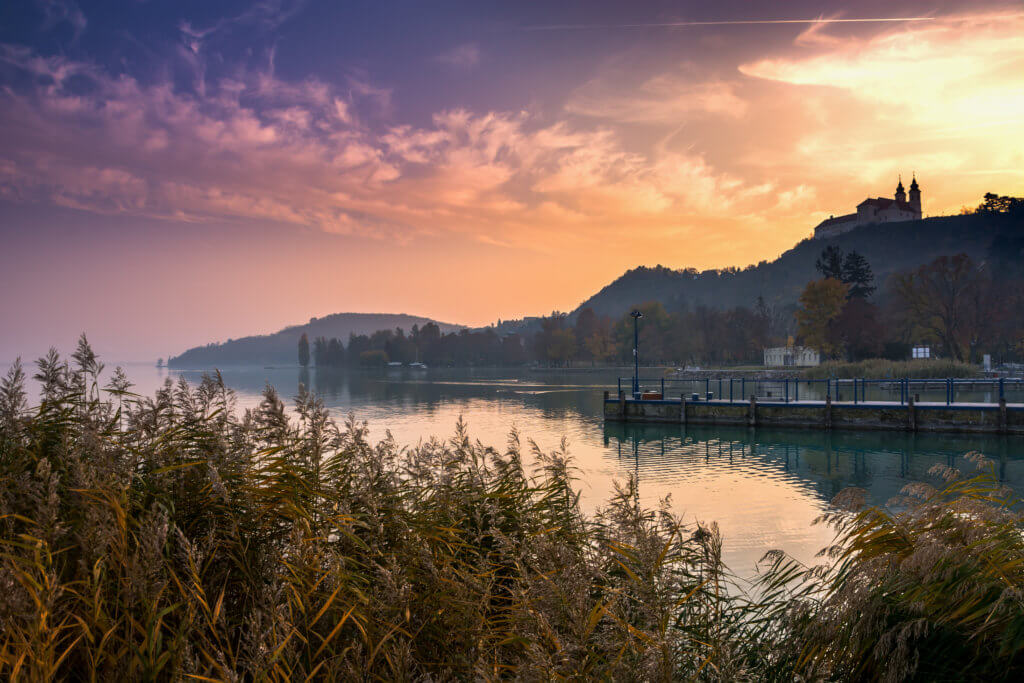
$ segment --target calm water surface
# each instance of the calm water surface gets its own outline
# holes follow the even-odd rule
[[[652,507],[668,496],[673,510],[690,520],[717,521],[723,535],[726,562],[740,575],[753,576],[757,560],[769,549],[781,548],[802,561],[812,562],[816,553],[832,539],[828,529],[811,524],[835,494],[848,485],[867,488],[873,503],[884,504],[908,482],[928,480],[927,470],[938,463],[965,467],[962,454],[976,449],[995,460],[999,473],[1011,485],[1024,492],[1024,438],[861,432],[831,432],[720,427],[603,424],[601,390],[615,386],[615,373],[538,373],[496,370],[471,370],[304,372],[297,368],[239,368],[222,370],[226,383],[237,392],[240,408],[255,406],[268,382],[285,397],[294,396],[300,381],[320,393],[335,417],[343,418],[350,413],[369,424],[372,437],[381,438],[388,429],[402,445],[452,434],[460,416],[467,422],[471,437],[501,449],[513,426],[545,450],[554,450],[565,437],[578,472],[582,504],[591,511],[608,499],[615,481],[636,474],[642,503]],[[169,376],[198,382],[202,373],[159,370],[150,366],[125,366],[139,393],[150,393]]]

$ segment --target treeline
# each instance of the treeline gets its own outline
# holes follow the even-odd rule
[[[929,345],[933,357],[977,363],[986,352],[1001,362],[1024,359],[1024,229],[997,233],[983,260],[964,254],[938,257],[921,266],[895,271],[879,284],[868,259],[858,251],[829,246],[818,255],[814,265],[819,278],[806,282],[797,306],[769,304],[773,298],[751,292],[751,305],[720,309],[702,305],[690,307],[681,295],[662,301],[649,300],[654,293],[642,287],[635,292],[636,301],[616,316],[603,316],[586,306],[574,314],[556,312],[540,319],[536,333],[500,334],[493,328],[445,333],[434,323],[413,326],[408,334],[401,328],[350,336],[346,343],[336,338],[299,339],[299,362],[319,367],[382,366],[390,362],[422,362],[430,366],[519,366],[531,363],[556,367],[579,365],[626,364],[633,363],[633,309],[640,310],[639,353],[641,364],[656,365],[762,363],[764,348],[793,342],[820,350],[823,359],[859,360],[877,358],[906,361],[915,345]],[[967,213],[1015,219],[1024,217],[1024,199],[988,194],[980,205]]]
[[[828,247],[818,265],[823,278],[807,284],[796,313],[799,342],[819,350],[824,358],[857,361],[872,358],[907,359],[913,346],[928,346],[931,356],[966,363],[978,363],[988,353],[996,362],[1024,359],[1024,274],[1019,263],[976,262],[965,254],[943,256],[917,268],[893,274],[877,298],[850,277],[847,271],[835,265],[844,258],[836,247]]]
[[[556,312],[540,320],[540,331],[531,335],[510,334],[500,335],[492,328],[443,334],[436,325],[414,326],[407,335],[403,329],[382,330],[369,335],[351,335],[346,345],[336,338],[299,339],[299,364],[321,367],[380,367],[392,362],[408,363],[419,362],[432,366],[520,366],[531,363],[554,367],[632,363],[633,323],[628,313],[617,319],[597,315],[588,307],[573,316]],[[644,364],[668,364],[695,361],[725,363],[760,362],[764,346],[784,341],[785,335],[794,329],[790,311],[776,310],[759,297],[752,309],[738,307],[724,312],[700,306],[694,311],[667,311],[660,302],[649,302],[638,306],[643,314],[640,330],[641,359]]]
[[[409,363],[420,362],[430,366],[519,366],[528,363],[527,346],[518,334],[499,336],[493,329],[473,330],[463,329],[458,332],[444,333],[435,323],[426,323],[422,327],[414,324],[408,334],[401,328],[381,330],[369,335],[351,334],[345,345],[340,339],[319,337],[310,344],[305,335],[299,340],[299,362],[305,366],[311,362],[318,367],[379,367],[391,362]]]

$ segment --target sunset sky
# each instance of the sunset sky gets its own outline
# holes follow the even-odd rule
[[[987,192],[1024,194],[1024,5],[1020,2],[782,2],[723,0],[716,2],[295,2],[14,0],[0,4],[0,359],[37,356],[51,343],[67,349],[82,330],[112,359],[155,359],[197,344],[263,332],[337,311],[406,312],[469,325],[571,309],[627,269],[640,265],[707,268],[745,265],[778,256],[831,214],[847,213],[866,196],[891,196],[898,175],[918,174],[926,216],[955,213]]]

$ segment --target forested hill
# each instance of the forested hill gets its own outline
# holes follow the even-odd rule
[[[179,355],[168,360],[168,364],[173,367],[201,368],[224,367],[234,365],[257,365],[296,364],[298,340],[304,332],[311,344],[316,337],[338,338],[347,343],[350,334],[370,334],[379,330],[401,328],[408,332],[415,325],[421,326],[433,322],[444,333],[460,330],[462,326],[439,322],[423,317],[401,314],[340,313],[312,319],[307,324],[291,326],[269,335],[251,336],[192,348]]]
[[[980,214],[932,218],[916,221],[863,226],[831,239],[803,241],[774,260],[745,268],[703,271],[640,267],[627,272],[580,305],[576,312],[590,306],[598,315],[619,317],[632,306],[655,300],[662,302],[669,310],[692,309],[700,305],[718,309],[753,305],[759,294],[770,304],[781,306],[794,304],[809,280],[816,279],[815,260],[826,246],[835,245],[845,252],[857,251],[868,260],[880,285],[894,272],[928,263],[938,256],[965,253],[977,262],[1005,261],[1015,255],[1019,259],[1024,235],[1024,221],[1020,216]]]

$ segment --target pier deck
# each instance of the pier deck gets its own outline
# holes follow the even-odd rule
[[[847,429],[991,433],[1024,435],[1024,403],[1007,403],[1003,398],[997,403],[961,402],[950,404],[944,402],[886,401],[853,401],[812,400],[788,401],[752,398],[743,401],[719,399],[693,401],[685,397],[657,399],[632,399],[621,393],[616,397],[604,392],[604,420],[644,423],[715,424],[792,427],[815,429]]]

